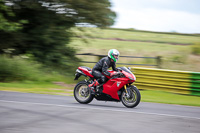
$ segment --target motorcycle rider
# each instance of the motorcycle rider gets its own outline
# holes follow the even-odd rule
[[[117,74],[119,73],[117,72],[111,74],[109,71],[108,73],[108,68],[112,67],[113,71],[117,71],[116,64],[116,63],[118,59],[120,54],[118,50],[114,49],[110,49],[108,53],[108,56],[103,58],[97,62],[95,66],[94,66],[92,70],[92,74],[97,81],[96,82],[98,83],[94,83],[89,86],[89,87],[93,87],[95,85],[93,84],[100,86],[104,84],[107,80],[106,76],[105,75],[113,77],[111,76],[113,76]],[[93,88],[92,89],[94,92]]]

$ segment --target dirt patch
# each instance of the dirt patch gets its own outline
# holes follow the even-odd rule
[[[70,88],[74,88],[75,84],[67,84],[63,82],[52,82],[55,84],[60,86],[65,87],[65,89],[53,88],[50,89],[53,90],[60,90],[65,92],[54,92],[54,94],[66,96],[73,96],[73,90]]]
[[[53,82],[54,84],[68,88],[74,88],[75,86],[75,84],[67,84],[63,82]]]
[[[53,88],[49,88],[52,90],[61,90],[67,92],[73,92],[73,90],[67,89],[63,89]]]
[[[54,94],[65,96],[73,96],[73,94],[69,93],[56,93]]]

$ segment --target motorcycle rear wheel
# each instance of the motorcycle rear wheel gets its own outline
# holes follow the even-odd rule
[[[76,100],[77,101],[82,104],[86,104],[90,103],[93,99],[94,97],[91,93],[91,91],[86,82],[85,81],[81,81],[75,86],[74,91],[74,97]]]
[[[123,104],[123,105],[129,108],[131,108],[135,107],[140,103],[141,97],[140,93],[136,86],[131,86],[131,91],[130,91],[132,96],[130,97],[128,97],[125,90],[124,89],[121,96],[121,100]]]

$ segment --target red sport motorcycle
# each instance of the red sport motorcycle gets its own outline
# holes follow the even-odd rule
[[[119,67],[117,68],[119,72],[114,76],[113,77],[107,76],[108,80],[106,83],[101,86],[96,86],[96,91],[92,92],[90,87],[89,86],[95,82],[96,82],[96,80],[92,74],[92,69],[88,67],[82,66],[76,70],[75,79],[73,80],[78,80],[78,78],[82,75],[88,78],[83,81],[81,81],[77,83],[74,89],[74,96],[76,100],[80,103],[85,104],[90,103],[93,99],[94,98],[98,100],[105,101],[113,101],[122,102],[125,107],[131,108],[136,107],[140,102],[141,96],[139,91],[136,86],[132,85],[133,82],[135,82],[136,78],[132,72],[131,73],[130,68],[123,67]],[[108,70],[110,73],[114,73],[114,71]]]

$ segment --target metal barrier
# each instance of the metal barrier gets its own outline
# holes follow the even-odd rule
[[[122,58],[126,57],[124,58],[140,58],[151,59],[155,59],[156,60],[156,64],[137,64],[123,63],[118,63],[116,64],[123,65],[131,65],[146,66],[154,66],[160,68],[161,68],[161,56],[153,57],[143,57],[131,56],[120,56],[120,58],[123,57]],[[81,54],[77,54],[75,55],[80,55],[93,56],[97,56],[98,58],[97,57],[97,62],[83,61],[80,62],[87,63],[96,63],[102,58],[108,56],[106,55],[98,55],[90,53],[83,53]]]
[[[176,93],[182,94],[186,94],[191,95],[200,96],[200,73],[196,72],[181,71],[169,70],[160,69],[144,68],[134,67],[133,69],[133,73],[135,74],[137,79],[135,84],[139,89],[150,90],[159,90]]]

